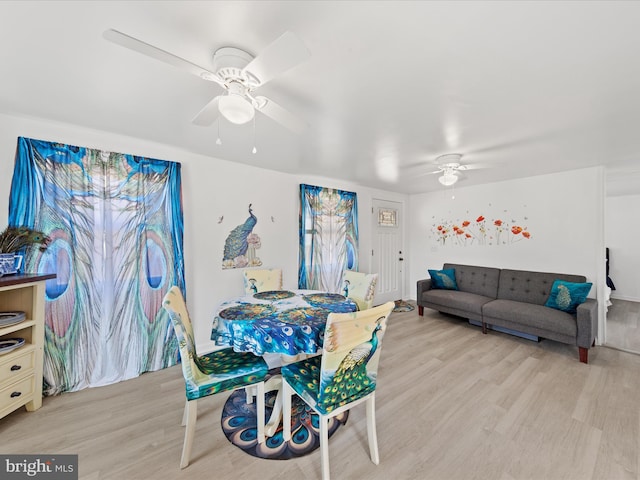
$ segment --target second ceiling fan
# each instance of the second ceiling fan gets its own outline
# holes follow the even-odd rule
[[[293,32],[286,32],[265,48],[259,55],[255,57],[243,50],[232,47],[223,47],[216,50],[213,56],[213,69],[207,69],[129,35],[114,29],[109,29],[102,34],[107,40],[153,58],[182,69],[221,86],[226,92],[215,97],[193,118],[192,122],[197,125],[206,126],[213,124],[220,114],[232,123],[243,124],[252,120],[257,110],[296,133],[302,133],[306,127],[306,123],[267,97],[255,95],[254,91],[275,77],[296,66],[308,58],[310,54],[299,38]]]
[[[435,162],[438,169],[426,174],[436,174],[441,173],[442,175],[437,179],[443,186],[450,186],[456,183],[459,179],[458,172],[478,168],[485,168],[481,165],[467,165],[461,164],[462,154],[455,153],[451,154],[445,154],[436,158]]]

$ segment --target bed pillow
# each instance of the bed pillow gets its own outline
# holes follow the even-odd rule
[[[549,297],[546,302],[545,306],[560,310],[572,314],[576,313],[577,307],[585,301],[593,283],[576,283],[559,280],[555,280],[553,284]]]
[[[433,270],[429,269],[428,272],[431,278],[432,288],[437,289],[458,290],[458,288],[455,276],[455,269]]]

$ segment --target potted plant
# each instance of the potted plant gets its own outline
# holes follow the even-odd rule
[[[38,247],[40,251],[46,250],[51,239],[42,232],[28,227],[22,227],[8,226],[5,230],[0,233],[0,275],[15,273],[20,267],[22,263],[22,255],[15,254],[20,250]]]

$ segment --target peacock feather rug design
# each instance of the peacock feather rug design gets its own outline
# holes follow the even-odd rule
[[[250,455],[261,458],[276,460],[285,460],[306,455],[320,447],[318,416],[297,396],[292,397],[292,437],[290,441],[284,441],[283,437],[282,424],[280,424],[275,434],[271,437],[267,437],[264,444],[257,444],[256,402],[246,404],[246,394],[244,389],[240,389],[233,392],[228,398],[223,409],[221,424],[226,437],[230,442]],[[329,425],[329,437],[341,426],[347,423],[348,411],[331,419]],[[269,420],[276,398],[276,391],[266,393],[265,404],[266,402],[265,418]],[[272,369],[270,375],[279,374],[279,369]]]

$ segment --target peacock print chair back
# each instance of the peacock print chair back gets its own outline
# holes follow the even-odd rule
[[[187,392],[191,389],[197,389],[197,378],[202,375],[196,363],[197,357],[194,338],[193,329],[184,299],[180,289],[174,285],[166,294],[163,301],[163,307],[168,313],[172,323],[178,341],[181,358],[182,371],[187,385]]]
[[[332,313],[328,316],[324,339],[317,407],[327,413],[339,407],[372,393],[375,389],[382,341],[387,324],[387,319],[394,307],[393,301],[380,306],[352,313]]]
[[[378,278],[378,274],[367,274],[349,270],[345,270],[343,278],[343,294],[356,302],[359,310],[364,310],[372,307]]]
[[[245,293],[248,294],[252,294],[267,291],[281,290],[283,282],[282,271],[281,269],[256,269],[252,270],[246,269],[243,274]]]

